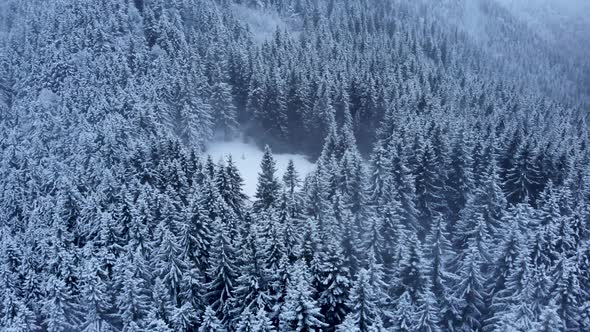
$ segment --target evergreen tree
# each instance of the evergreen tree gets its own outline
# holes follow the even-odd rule
[[[243,325],[244,329],[252,324],[254,309],[267,307],[271,305],[271,300],[268,288],[268,281],[265,268],[265,256],[263,250],[261,241],[259,241],[255,226],[250,224],[245,235],[241,238],[240,247],[240,255],[238,261],[240,274],[236,280],[237,283],[233,299],[235,302],[233,315],[234,319],[240,316],[240,321],[237,325]]]
[[[399,145],[390,147],[393,150],[391,162],[392,168],[392,181],[394,188],[396,188],[394,199],[398,200],[402,207],[400,216],[402,217],[402,221],[407,229],[416,232],[423,232],[418,221],[418,212],[415,205],[416,199],[415,184],[415,180],[413,175],[408,167],[408,162],[404,152]]]
[[[247,197],[242,191],[243,181],[230,155],[225,161],[220,160],[217,170],[215,181],[219,193],[227,205],[227,206],[231,208],[235,215],[242,216],[244,211],[244,202]]]
[[[75,326],[79,321],[78,315],[80,310],[75,298],[68,290],[64,281],[52,276],[47,282],[47,292],[46,299],[42,305],[41,311],[45,317],[43,323],[46,327],[48,331],[65,331]]]
[[[346,302],[350,286],[350,274],[348,268],[344,263],[344,259],[342,250],[337,242],[328,240],[328,244],[325,247],[325,251],[322,256],[321,269],[319,273],[320,282],[322,291],[318,295],[318,302],[321,308],[322,315],[324,316],[324,322],[329,325],[324,329],[329,330],[338,325],[344,320],[347,312]]]
[[[514,203],[518,203],[523,202],[528,203],[527,198],[534,204],[537,196],[543,187],[540,181],[540,173],[537,157],[538,152],[532,142],[526,141],[520,144],[513,157],[513,164],[506,174],[505,185],[509,202]]]
[[[582,299],[585,298],[585,290],[581,289],[578,278],[579,274],[577,263],[563,254],[554,269],[553,276],[553,285],[551,293],[551,298],[555,300],[556,307],[558,315],[564,323],[565,331],[579,331],[582,318],[581,312],[583,301]]]
[[[417,324],[417,320],[414,303],[413,303],[410,295],[408,292],[404,292],[399,298],[396,302],[395,307],[391,319],[393,324],[391,328],[393,331],[400,332],[407,332],[414,331]]]
[[[439,167],[434,150],[428,141],[421,152],[419,164],[416,173],[416,206],[420,214],[421,229],[428,233],[430,228],[430,224],[433,220],[436,214],[443,212],[442,202],[443,198],[443,189],[444,183],[439,176]]]
[[[256,328],[257,328],[254,314],[249,310],[245,310],[240,316],[240,319],[238,325],[237,323],[236,331],[239,332],[253,332],[257,331]]]
[[[275,332],[276,330],[272,322],[269,318],[266,311],[264,309],[260,308],[259,308],[257,313],[255,317],[254,325],[255,331],[266,332]]]
[[[83,310],[84,314],[83,320],[79,325],[83,331],[114,331],[115,327],[112,325],[114,317],[109,314],[111,309],[109,303],[107,290],[107,286],[103,278],[105,272],[100,269],[97,261],[94,258],[88,261],[84,268],[82,290],[82,302],[84,306]]]
[[[213,235],[211,222],[199,203],[199,195],[194,195],[187,208],[188,210],[186,215],[187,219],[180,233],[180,244],[182,252],[188,262],[201,273],[204,273],[209,265],[209,258]]]
[[[470,134],[462,130],[457,135],[456,141],[452,147],[451,158],[451,163],[448,178],[447,188],[448,192],[446,196],[447,198],[452,220],[458,219],[459,213],[466,205],[473,193],[473,157],[471,154],[471,149]]]
[[[275,176],[276,170],[276,163],[271,152],[270,147],[266,146],[265,148],[263,157],[261,163],[261,171],[258,176],[258,182],[255,197],[256,198],[255,207],[258,211],[262,210],[266,210],[274,206],[278,202],[279,196],[280,184]]]
[[[129,260],[125,259],[121,259],[117,271],[114,278],[116,282],[121,287],[121,291],[117,297],[117,305],[121,319],[124,331],[131,331],[147,326],[146,320],[149,313],[149,308],[152,302],[150,297],[147,276],[140,270],[143,264],[141,254],[133,253],[129,253],[131,257]]]
[[[433,332],[440,331],[439,325],[440,319],[440,310],[438,305],[437,307],[436,296],[431,292],[427,291],[420,295],[417,303],[418,307],[416,311],[416,318],[417,322],[415,327],[416,331],[427,332]]]
[[[187,268],[186,262],[182,258],[182,253],[178,239],[168,227],[161,222],[157,228],[158,238],[156,245],[157,250],[155,254],[155,259],[154,266],[156,269],[156,273],[161,279],[169,293],[169,306],[176,307],[179,303],[179,298],[181,291],[181,282],[183,274]]]
[[[209,103],[211,107],[211,115],[212,113],[216,129],[222,131],[224,139],[231,139],[236,130],[237,126],[237,114],[231,92],[231,88],[227,83],[223,81],[223,75],[219,67],[215,76],[218,76],[210,87],[210,92]]]
[[[391,199],[388,195],[392,187],[390,172],[390,164],[389,157],[381,142],[377,142],[371,157],[370,165],[371,164],[368,189],[368,200],[371,205],[378,206],[390,201]]]
[[[201,324],[197,332],[222,332],[227,330],[224,329],[222,324],[216,316],[215,312],[213,308],[209,306],[207,306],[205,311],[201,320]]]
[[[419,298],[427,293],[431,292],[431,285],[427,274],[426,263],[423,256],[421,245],[415,234],[411,234],[407,238],[403,239],[408,242],[406,249],[402,255],[402,259],[399,263],[399,291],[397,295],[400,295],[406,292],[410,297],[412,303],[417,303]]]
[[[306,266],[301,262],[297,262],[292,268],[287,285],[287,295],[285,299],[285,303],[281,310],[280,317],[281,330],[288,330],[305,332],[308,331],[317,331],[327,325],[321,321],[323,318],[320,312],[320,309],[313,297],[312,289],[309,282],[310,276]]]
[[[379,331],[383,330],[379,323],[381,320],[379,309],[378,307],[379,301],[378,297],[380,296],[373,287],[374,287],[371,283],[370,276],[367,270],[362,269],[357,273],[357,277],[353,284],[347,303],[350,312],[342,324],[352,326],[359,331]]]
[[[542,332],[565,331],[565,325],[561,317],[558,315],[556,306],[554,301],[547,306],[542,311],[538,325],[536,327],[538,331]]]
[[[477,244],[473,241],[470,241],[467,251],[460,264],[458,272],[460,280],[453,289],[454,295],[459,301],[457,328],[464,330],[479,330],[482,326],[482,319],[486,313],[484,300],[486,296],[484,286],[484,278],[481,273],[482,258],[477,248]]]
[[[285,189],[285,194],[289,208],[290,214],[291,217],[295,217],[298,215],[300,207],[298,202],[299,198],[296,192],[299,186],[301,181],[298,173],[295,168],[294,163],[292,159],[290,159],[282,179],[283,179],[283,185]]]
[[[205,297],[215,314],[224,326],[228,324],[231,317],[231,301],[234,296],[238,271],[235,265],[236,261],[236,250],[229,238],[229,232],[226,225],[218,219],[215,223],[215,231],[216,235],[213,242],[212,251],[210,261],[210,266],[207,272],[207,276],[209,281],[206,285],[206,292]],[[205,317],[208,317],[206,312]]]

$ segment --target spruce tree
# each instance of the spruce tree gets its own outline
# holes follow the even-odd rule
[[[303,262],[296,262],[293,266],[289,276],[289,280],[287,284],[287,294],[285,299],[285,303],[281,310],[280,317],[280,330],[304,331],[317,331],[326,326],[323,322],[323,317],[320,312],[320,308],[317,303],[313,298],[313,292],[309,282],[310,275],[306,266]]]
[[[464,257],[461,261],[458,272],[460,280],[455,286],[453,290],[454,295],[459,301],[457,328],[465,330],[477,330],[482,328],[482,319],[485,314],[485,301],[486,295],[484,287],[485,280],[481,272],[482,258],[478,249],[476,242],[471,240]]]
[[[395,309],[392,314],[391,318],[392,322],[391,330],[398,332],[406,332],[415,331],[417,323],[416,310],[415,305],[412,301],[410,294],[408,292],[404,292],[399,298],[396,302]]]
[[[379,325],[378,324],[381,320],[379,308],[379,296],[371,282],[369,272],[362,268],[357,274],[356,280],[354,282],[347,303],[350,312],[345,319],[343,324],[354,326],[356,330],[365,332],[372,331],[379,331]]]
[[[236,250],[229,237],[229,232],[226,225],[219,220],[215,220],[215,230],[216,234],[213,243],[210,261],[210,266],[207,272],[207,276],[209,281],[206,285],[206,290],[205,297],[210,306],[210,308],[219,319],[225,328],[230,323],[232,306],[231,306],[235,291],[237,275],[238,271],[236,267]]]
[[[258,176],[258,181],[255,196],[256,200],[254,204],[255,208],[259,211],[268,209],[275,206],[278,201],[280,193],[280,184],[275,174],[276,172],[276,164],[269,146],[265,146],[264,153],[260,166],[261,170]]]
[[[204,313],[199,327],[198,332],[223,332],[227,330],[223,326],[223,325],[217,317],[213,308],[209,306],[207,306]]]
[[[523,141],[518,147],[513,158],[513,165],[507,172],[504,185],[506,189],[508,200],[512,203],[518,203],[523,202],[535,204],[535,201],[542,188],[537,154],[538,154],[533,142],[527,141]]]
[[[325,330],[331,330],[343,321],[348,311],[346,306],[346,302],[350,286],[350,272],[345,264],[343,252],[338,242],[333,240],[328,240],[328,244],[324,246],[325,250],[322,256],[321,269],[319,273],[320,282],[322,291],[318,295],[318,302],[321,308],[321,311],[324,317],[324,322],[329,325]]]

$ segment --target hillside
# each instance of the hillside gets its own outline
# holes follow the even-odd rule
[[[588,121],[590,82],[584,3],[567,2],[573,7],[527,6],[507,0],[28,0],[0,0],[0,331],[363,331],[590,331],[590,146]]]

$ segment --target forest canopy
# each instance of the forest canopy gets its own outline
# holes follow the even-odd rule
[[[509,1],[381,0],[1,0],[0,5],[0,331],[430,331],[590,331],[590,162],[589,143],[590,66],[583,46],[585,23],[577,20],[562,31],[559,24],[541,24]],[[254,196],[244,194],[243,174],[232,155],[214,161],[204,150],[214,140],[230,141],[245,135],[263,149]],[[291,163],[278,174],[276,153],[303,154],[316,165],[308,174]]]

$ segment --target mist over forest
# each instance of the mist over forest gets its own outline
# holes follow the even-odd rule
[[[579,0],[26,0],[0,0],[0,331],[309,332],[590,332],[590,2]]]

